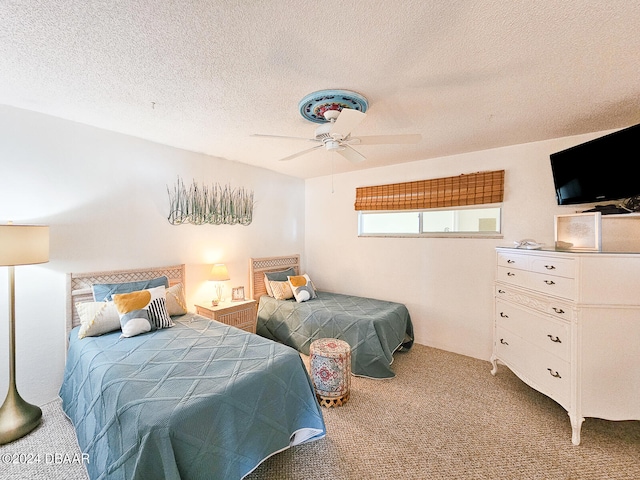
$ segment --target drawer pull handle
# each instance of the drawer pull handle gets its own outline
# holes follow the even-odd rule
[[[563,314],[566,312],[563,309],[559,308],[553,307],[554,312],[559,314]]]
[[[505,293],[505,291],[500,289],[499,288],[498,293],[503,294]]]
[[[549,370],[550,375],[554,377],[555,378],[562,378],[558,372],[556,371],[554,372],[551,368],[547,368],[548,372]]]
[[[544,284],[545,283],[548,285],[554,285],[555,283],[554,281],[548,280],[544,280]]]
[[[509,272],[507,272],[507,276],[515,276],[515,273]]]
[[[503,318],[509,318],[509,316],[503,312],[500,312],[500,316]]]
[[[558,336],[553,337],[553,336],[549,334],[547,335],[552,342],[557,343],[562,343]]]
[[[552,265],[545,265],[545,268],[548,270],[554,270],[556,267]]]
[[[516,262],[515,261],[510,259],[509,260],[508,258],[507,263],[511,264]]]
[[[500,342],[501,344],[505,345],[509,345],[508,342],[507,342],[502,338],[501,337]]]

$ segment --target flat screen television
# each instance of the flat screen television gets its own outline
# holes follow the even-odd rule
[[[558,205],[594,203],[633,197],[640,194],[640,130],[640,123],[550,155],[551,166]]]

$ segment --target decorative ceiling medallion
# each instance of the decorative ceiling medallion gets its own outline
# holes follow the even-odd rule
[[[301,115],[306,119],[315,123],[326,123],[329,121],[324,117],[324,113],[329,110],[335,110],[339,111],[346,108],[358,110],[365,114],[368,107],[368,103],[365,97],[355,92],[344,90],[327,89],[315,92],[304,97],[299,103],[299,110]]]

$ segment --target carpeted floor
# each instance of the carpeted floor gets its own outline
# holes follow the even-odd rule
[[[393,366],[397,376],[389,380],[375,380],[353,377],[350,401],[345,406],[323,410],[327,427],[327,436],[322,440],[292,448],[268,459],[246,478],[250,480],[273,479],[300,479],[319,480],[404,478],[409,479],[640,479],[640,421],[613,422],[589,418],[583,424],[581,446],[572,445],[569,417],[559,405],[525,385],[505,367],[501,366],[496,377],[490,376],[490,363],[416,344],[410,352],[396,354]],[[72,427],[60,409],[59,401],[43,406],[43,423],[36,431],[24,438],[0,448],[0,478],[10,480],[87,479]],[[33,461],[37,454],[41,463]]]

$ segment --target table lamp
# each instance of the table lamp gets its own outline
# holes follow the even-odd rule
[[[212,305],[215,306],[220,302],[224,300],[222,296],[222,290],[223,286],[222,282],[230,280],[229,274],[227,268],[224,264],[214,264],[212,268],[209,280],[215,282],[216,296],[212,301]]]
[[[28,403],[20,397],[16,387],[15,368],[15,266],[44,263],[49,261],[49,227],[45,226],[23,225],[9,225],[0,225],[0,266],[7,266],[9,275],[9,389],[5,400],[0,409],[0,445],[8,443],[22,437],[34,429],[40,423],[42,412],[39,407]]]

